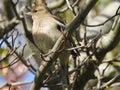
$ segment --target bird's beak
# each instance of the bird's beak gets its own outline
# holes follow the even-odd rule
[[[26,15],[31,16],[32,16],[32,13],[31,12],[27,12]]]

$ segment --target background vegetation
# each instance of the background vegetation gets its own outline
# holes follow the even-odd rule
[[[61,20],[65,22],[66,26],[65,30],[64,35],[67,39],[71,41],[71,47],[66,50],[71,51],[70,59],[68,64],[69,68],[68,74],[69,82],[69,86],[65,89],[72,90],[104,90],[102,89],[109,90],[119,90],[120,84],[120,46],[119,42],[120,38],[120,0],[46,0],[47,5],[52,12],[52,13],[61,18]],[[54,73],[48,74],[50,66],[54,65],[56,66],[60,64],[57,62],[57,58],[59,55],[57,48],[62,44],[61,39],[62,41],[63,36],[61,36],[55,45],[55,46],[50,50],[54,52],[46,57],[50,60],[40,61],[41,52],[36,48],[34,44],[31,40],[31,33],[32,21],[31,17],[25,14],[30,11],[32,6],[34,2],[38,1],[40,3],[45,0],[0,0],[0,59],[0,90],[36,90],[41,89],[62,90],[62,88],[56,83],[60,78],[59,74],[55,72]],[[59,66],[57,70],[56,67],[54,71],[59,70]],[[44,68],[42,63],[42,62],[44,62]]]

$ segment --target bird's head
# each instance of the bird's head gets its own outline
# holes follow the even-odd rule
[[[46,5],[44,4],[39,4],[37,5],[32,7],[31,14],[32,16],[36,15],[34,16],[39,15],[43,15],[49,12],[49,11]]]

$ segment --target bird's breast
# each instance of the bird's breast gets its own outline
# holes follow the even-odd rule
[[[38,47],[42,50],[43,50],[43,52],[47,53],[54,45],[57,40],[61,34],[62,33],[58,30],[57,29],[55,25],[54,24],[42,23],[38,23],[34,25],[33,23],[33,25],[32,32],[34,41]]]

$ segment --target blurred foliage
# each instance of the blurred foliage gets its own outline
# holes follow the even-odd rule
[[[59,14],[62,19],[66,24],[70,23],[70,22],[73,18],[73,13],[69,10],[68,9],[65,13],[61,13]]]
[[[3,6],[4,6],[4,10],[0,13],[2,14],[5,13],[8,21],[14,18],[15,16],[15,15],[12,9],[11,8],[10,0],[2,0]],[[91,11],[92,12],[91,15],[92,16],[94,17],[98,15],[101,11],[106,6],[111,2],[115,0],[99,0],[99,1],[96,5]],[[116,75],[116,71],[118,74],[120,71],[120,62],[112,62],[112,65],[105,70],[105,73],[109,74],[108,76],[114,77]],[[104,59],[106,60],[110,60],[114,58],[117,58],[115,59],[120,60],[120,42],[116,47],[116,48],[109,52]],[[56,14],[61,17],[59,18],[63,18],[61,19],[67,24],[69,24],[74,17],[74,15],[72,11],[68,9],[69,10],[67,10],[64,12]],[[8,51],[7,49],[1,48],[0,49],[0,60],[1,60],[7,55]],[[30,0],[24,1],[26,0],[19,0],[21,1],[19,9],[20,9],[22,8],[20,7],[25,6],[25,3],[23,2],[26,2],[28,6],[28,3],[31,5],[31,4],[33,0],[31,0],[31,2],[30,4],[29,1]],[[3,67],[8,65],[8,58],[5,58],[5,60],[1,62],[0,63],[0,67]],[[7,75],[8,71],[9,70],[5,68],[5,69],[0,70],[0,74],[2,74]],[[64,8],[64,7],[65,6],[61,7],[55,10],[53,10],[53,13],[57,11],[58,9],[58,11]],[[107,86],[105,90],[113,90],[111,89],[108,87]],[[114,88],[114,90],[119,90],[120,88]],[[105,65],[104,67],[103,65],[101,70],[107,66]],[[40,2],[45,0],[38,0]],[[29,53],[28,49],[26,52],[27,53]],[[19,14],[21,14],[20,10],[19,10]],[[1,22],[0,24],[1,26]]]
[[[5,12],[4,12],[6,16],[7,20],[10,20],[8,21],[12,20],[15,14],[14,14],[10,0],[2,0],[2,1],[4,8]]]
[[[0,59],[4,58],[6,56],[8,52],[8,50],[6,49],[0,48]]]
[[[0,61],[0,69],[1,68],[7,65],[8,65],[8,58],[6,58],[5,59],[6,56],[8,52],[8,50],[6,49],[0,48],[0,59],[1,61],[2,60],[2,62]],[[0,73],[4,75],[7,75],[8,71],[8,69],[6,68],[4,68],[0,70]],[[3,61],[2,59],[4,58],[5,58]]]

